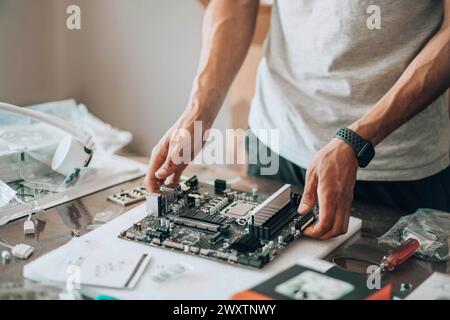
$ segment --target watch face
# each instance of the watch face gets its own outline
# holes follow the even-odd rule
[[[370,143],[366,143],[361,149],[358,153],[358,162],[360,167],[363,168],[367,167],[367,166],[374,157],[375,156],[375,152],[373,147]]]

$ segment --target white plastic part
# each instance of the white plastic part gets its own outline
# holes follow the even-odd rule
[[[15,196],[17,192],[14,190],[1,180],[0,181],[0,206],[2,206],[8,204]]]
[[[52,164],[52,169],[57,172],[65,176],[72,174],[75,168],[81,168],[85,166],[88,160],[91,155],[86,151],[84,145],[78,140],[72,136],[68,135],[60,142],[53,157]]]
[[[26,235],[30,235],[35,234],[35,226],[33,221],[31,220],[26,220],[24,223],[24,234]]]
[[[26,244],[18,244],[12,248],[12,255],[17,258],[25,260],[28,259],[33,252],[34,251],[34,247],[31,246]]]

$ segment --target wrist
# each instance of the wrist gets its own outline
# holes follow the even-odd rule
[[[340,128],[336,133],[335,138],[341,140],[349,146],[352,150],[356,157],[359,167],[364,168],[368,165],[375,155],[375,151],[373,145],[370,141],[365,139],[358,134],[349,128]]]
[[[366,140],[371,142],[374,146],[378,144],[382,140],[378,135],[378,130],[375,128],[378,127],[372,124],[368,124],[361,120],[359,120],[352,124],[353,125],[348,126],[348,128],[356,133],[361,137]]]
[[[222,105],[222,100],[217,90],[213,89],[206,89],[201,90],[198,88],[194,88],[192,93],[187,104],[183,113],[187,117],[194,121],[201,121],[205,127],[211,127],[220,109],[221,103]]]
[[[353,123],[348,128],[356,133],[364,139],[371,142],[373,146],[377,145],[386,138],[389,133],[392,126],[390,119],[386,114],[385,110],[388,106],[384,99],[382,99],[372,107],[372,109],[364,116]]]
[[[353,149],[349,144],[342,140],[335,137],[332,140],[334,148],[337,148],[341,154],[341,152],[344,152],[350,155],[349,158],[345,158],[348,160],[352,159],[353,160],[355,161],[352,161],[353,165],[354,163],[357,168],[358,166],[358,159]]]

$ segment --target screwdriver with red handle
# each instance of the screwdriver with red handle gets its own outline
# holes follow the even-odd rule
[[[398,247],[385,256],[383,258],[380,265],[380,271],[383,272],[388,271],[392,271],[414,254],[420,246],[419,241],[413,238],[410,238],[404,242]]]

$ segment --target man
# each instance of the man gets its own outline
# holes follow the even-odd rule
[[[351,204],[354,197],[410,211],[422,206],[450,211],[450,130],[448,104],[444,96],[450,82],[450,0],[382,0],[378,1],[360,0],[277,0],[273,6],[271,29],[266,46],[266,54],[260,65],[249,123],[252,135],[260,129],[278,129],[280,133],[279,153],[281,157],[280,170],[275,178],[305,186],[299,210],[300,215],[309,212],[317,201],[319,205],[319,222],[306,230],[306,235],[320,239],[326,239],[345,233],[348,227]],[[215,0],[210,3],[204,18],[203,43],[199,68],[187,107],[179,119],[153,150],[147,182],[150,190],[157,190],[159,184],[170,176],[177,182],[186,164],[174,164],[173,157],[180,149],[179,128],[193,132],[194,121],[202,121],[205,130],[211,126],[231,84],[245,57],[252,38],[259,4],[257,0]],[[250,174],[258,174],[259,166],[249,167]],[[258,138],[271,149],[270,142]]]

